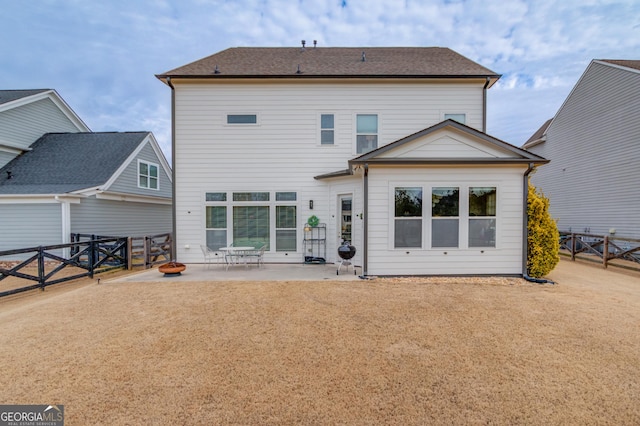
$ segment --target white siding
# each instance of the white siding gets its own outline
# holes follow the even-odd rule
[[[586,232],[603,235],[614,227],[617,236],[640,238],[640,161],[640,74],[593,62],[590,66],[556,115],[547,132],[547,141],[530,150],[551,160],[549,164],[542,167],[532,176],[532,183],[542,190],[550,200],[550,210],[553,217],[557,219],[559,229],[565,231]]]
[[[109,187],[109,191],[128,193],[150,196],[171,198],[172,185],[170,180],[163,168],[159,159],[155,153],[150,143],[146,143],[138,155],[126,168],[114,183]],[[138,159],[158,165],[159,179],[159,190],[155,190],[138,187]]]
[[[93,198],[82,199],[81,204],[71,204],[71,232],[108,236],[130,236],[134,237],[159,234],[171,231],[171,206],[167,205],[101,200]]]
[[[4,144],[19,148],[27,148],[45,133],[60,132],[78,132],[79,130],[55,104],[51,99],[47,98],[14,108],[0,113],[0,144]]]
[[[62,244],[62,235],[61,204],[57,203],[46,204],[30,203],[28,204],[0,204],[0,251],[58,244]],[[24,258],[24,256],[15,256],[11,257],[0,257],[0,261],[19,258]]]
[[[427,169],[411,168],[369,168],[369,232],[368,275],[466,275],[489,274],[522,274],[523,176],[526,166],[514,167],[431,167]],[[431,199],[430,190],[431,186],[457,186],[461,188],[472,186],[497,186],[497,231],[495,248],[466,248],[466,232],[461,232],[461,246],[454,249],[430,248],[430,219]],[[393,188],[402,186],[424,186],[423,201],[423,248],[393,249]],[[461,229],[466,229],[465,216],[460,215]]]
[[[204,193],[218,191],[298,191],[298,223],[301,228],[309,214],[316,214],[324,223],[335,214],[335,196],[329,194],[329,182],[313,180],[314,176],[347,168],[348,159],[355,157],[355,115],[359,113],[378,113],[379,147],[442,121],[444,112],[461,112],[467,114],[467,125],[482,130],[482,84],[353,83],[281,84],[181,84],[175,81],[175,112],[176,154],[173,160],[176,170],[177,236],[178,258],[186,262],[201,262],[201,253],[193,248],[205,242],[204,217]],[[335,114],[335,145],[319,146],[319,113]],[[258,115],[258,125],[226,125],[226,113]],[[301,261],[303,257],[301,239],[298,254],[295,258],[272,252],[265,256],[267,261]],[[307,202],[314,199],[314,211],[309,211]],[[332,256],[332,248],[328,246],[328,255]]]

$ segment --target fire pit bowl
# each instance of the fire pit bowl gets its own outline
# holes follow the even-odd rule
[[[163,273],[165,277],[179,276],[186,268],[186,265],[176,262],[169,262],[158,267],[159,272]]]

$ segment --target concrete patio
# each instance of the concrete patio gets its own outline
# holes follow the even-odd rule
[[[362,268],[355,266],[355,274],[353,265],[341,267],[339,276],[337,272],[339,264],[305,264],[301,263],[293,264],[265,264],[261,266],[240,264],[231,266],[227,269],[224,264],[215,264],[194,263],[186,264],[187,269],[177,276],[164,276],[155,268],[108,280],[108,282],[139,282],[165,280],[172,280],[177,282],[188,281],[309,281],[338,280],[343,281],[360,280],[359,276],[362,272]]]

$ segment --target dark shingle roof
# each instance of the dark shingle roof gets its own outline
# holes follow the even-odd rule
[[[17,157],[0,169],[0,194],[61,194],[105,184],[115,172],[147,136],[150,132],[103,132],[101,133],[50,133],[43,136],[30,146],[31,150]],[[11,172],[10,180],[7,172]]]
[[[254,77],[258,78],[307,77],[339,78],[350,77],[373,78],[436,78],[489,77],[496,81],[500,76],[494,72],[447,48],[433,47],[364,47],[342,48],[259,48],[239,47],[225,50],[157,76],[160,80],[169,77],[200,78],[241,78]]]
[[[640,60],[601,60],[604,62],[610,63],[616,65],[622,66],[635,69],[640,71]]]
[[[0,90],[0,104],[2,104],[33,95],[51,90],[49,89],[36,89],[32,90]]]
[[[523,145],[524,147],[542,139],[546,132],[553,119],[553,118],[546,120],[546,122],[526,141]]]

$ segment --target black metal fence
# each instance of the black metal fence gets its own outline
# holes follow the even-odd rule
[[[618,236],[599,235],[584,233],[573,233],[560,231],[560,245],[561,253],[565,250],[574,262],[577,257],[588,260],[593,259],[597,259],[601,262],[603,267],[607,268],[609,264],[622,267],[626,267],[630,269],[640,269],[640,239],[635,239]]]
[[[11,267],[0,267],[0,281],[10,277],[20,278],[35,283],[30,285],[11,289],[0,292],[0,297],[39,288],[43,290],[48,286],[84,277],[92,277],[96,274],[127,266],[128,252],[128,238],[107,237],[54,245],[27,248],[5,251],[0,251],[0,259],[18,255],[27,256],[25,260],[20,261]],[[65,251],[69,253],[68,258],[57,254]]]

